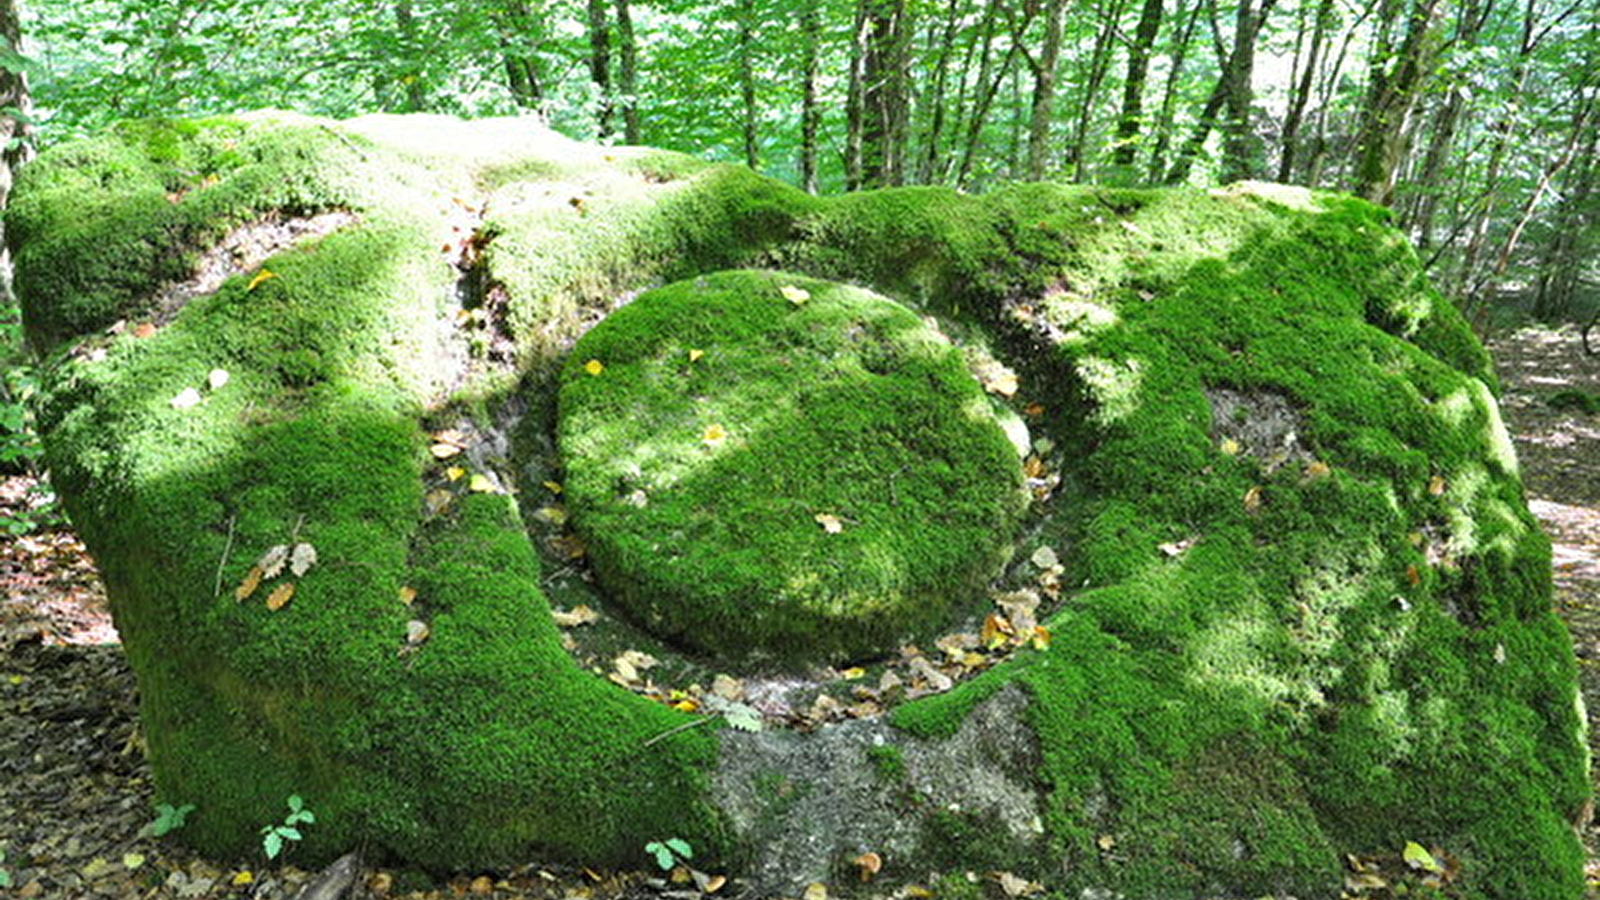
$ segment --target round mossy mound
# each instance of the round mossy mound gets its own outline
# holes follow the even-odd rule
[[[570,519],[586,543],[603,588],[656,635],[731,663],[796,665],[865,658],[892,651],[900,640],[944,623],[996,572],[1023,503],[1020,463],[987,398],[952,345],[907,308],[862,289],[770,272],[730,272],[655,289],[607,318],[580,341],[562,372],[558,434]]]

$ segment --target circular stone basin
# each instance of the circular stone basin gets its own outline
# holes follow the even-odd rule
[[[733,664],[795,666],[869,658],[892,651],[906,638],[946,624],[956,606],[974,598],[998,568],[1024,502],[1019,461],[988,400],[951,343],[900,304],[859,288],[768,272],[730,272],[662,287],[612,314],[580,340],[562,372],[558,432],[570,521],[585,542],[603,589],[656,636]]]

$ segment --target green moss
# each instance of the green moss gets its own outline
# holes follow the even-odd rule
[[[908,770],[905,762],[903,750],[895,745],[870,746],[867,751],[868,758],[875,767],[879,776],[884,782],[895,785],[903,784],[908,776]]]
[[[1212,193],[1015,185],[980,198],[920,187],[817,200],[735,168],[548,140],[483,145],[461,137],[507,130],[427,119],[446,140],[429,146],[404,119],[330,124],[284,117],[136,125],[48,152],[23,173],[9,218],[31,337],[53,350],[39,416],[57,486],[102,566],[140,686],[157,787],[166,799],[200,805],[184,835],[211,851],[244,853],[293,792],[319,813],[305,857],[322,860],[355,843],[434,866],[476,866],[541,851],[587,862],[638,860],[643,841],[671,832],[709,849],[726,843],[702,790],[716,738],[702,727],[641,748],[684,719],[577,670],[558,647],[532,546],[506,497],[468,495],[430,513],[423,493],[452,486],[423,452],[444,396],[498,409],[507,376],[463,377],[451,332],[457,274],[440,255],[461,192],[488,191],[489,273],[508,296],[497,327],[514,339],[529,382],[585,392],[631,377],[645,412],[590,395],[596,439],[739,388],[668,457],[731,462],[747,421],[784,420],[785,409],[738,407],[758,360],[718,375],[716,354],[743,298],[764,294],[789,317],[817,323],[765,362],[833,346],[850,316],[828,321],[829,302],[863,294],[806,278],[859,282],[944,319],[1022,375],[1017,404],[1044,408],[1029,426],[1055,443],[1063,481],[1030,532],[1063,552],[1067,593],[1049,622],[1052,644],[893,713],[896,725],[929,738],[956,732],[975,703],[1010,684],[1026,690],[1040,750],[1050,889],[1111,888],[1131,897],[1328,892],[1343,853],[1393,853],[1413,839],[1461,858],[1463,897],[1565,897],[1581,892],[1581,849],[1569,826],[1590,791],[1569,640],[1549,609],[1549,546],[1526,509],[1486,358],[1460,316],[1425,284],[1414,255],[1376,207],[1344,197],[1251,185]],[[193,255],[240,222],[328,209],[351,209],[356,225],[270,259],[275,278],[250,287],[247,272],[171,314],[153,337],[94,337],[117,319],[152,314],[151,286],[187,277]],[[848,507],[861,489],[942,511],[972,506],[887,488],[889,465],[869,454],[820,489],[847,527],[826,536],[805,507],[796,541],[868,536]],[[262,551],[293,536],[316,544],[321,560],[279,613],[230,593]],[[626,295],[662,282],[689,336],[677,337],[639,300],[568,358],[562,347]],[[947,858],[1018,871],[1017,861],[990,856],[982,822],[937,821]],[[1281,411],[1283,430],[1253,432],[1259,412],[1219,422],[1211,403],[1221,390]],[[724,609],[681,626],[704,645],[749,619]],[[1014,487],[1011,451],[988,436],[943,462],[1005,457],[1004,490]],[[595,503],[617,499],[598,461],[592,484],[576,464],[566,482]],[[170,402],[216,367],[234,376],[191,409]],[[630,554],[695,523],[686,514],[631,534]],[[858,378],[905,346],[888,340],[851,350]],[[962,551],[939,561],[971,592],[985,570]],[[594,539],[627,523],[589,534],[609,582],[625,554]],[[812,304],[795,310],[773,293],[782,284],[806,285]],[[853,405],[822,403],[822,423],[855,421]],[[780,265],[796,276],[710,273],[750,265]],[[695,322],[691,310],[726,303],[728,322]],[[433,629],[420,648],[404,645],[413,618]],[[711,423],[729,432],[719,450],[698,440]],[[773,466],[736,471],[771,487]]]
[[[859,290],[780,273],[723,273],[647,293],[581,339],[563,370],[559,432],[569,509],[605,587],[652,631],[727,660],[774,658],[791,663],[830,662],[889,652],[904,638],[947,622],[956,606],[976,596],[996,569],[1021,503],[1019,460],[957,352],[902,306]]]

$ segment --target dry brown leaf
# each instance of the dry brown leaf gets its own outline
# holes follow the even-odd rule
[[[554,610],[552,614],[558,627],[577,627],[592,624],[599,620],[599,615],[589,606],[580,604],[570,611]]]
[[[744,687],[739,680],[725,674],[717,674],[713,680],[711,690],[713,695],[729,702],[741,702],[745,696]]]
[[[980,634],[980,638],[984,646],[992,650],[1008,643],[1010,638],[1015,632],[1010,622],[1003,616],[997,613],[991,612],[986,617]]]
[[[1010,898],[1024,897],[1043,892],[1043,887],[1037,883],[1026,880],[1009,872],[1000,872],[993,874],[1006,896]]]
[[[1327,477],[1331,475],[1331,467],[1327,464],[1321,461],[1312,461],[1305,467],[1304,476],[1307,480],[1319,480]]]
[[[1429,494],[1433,496],[1441,496],[1447,491],[1447,482],[1442,476],[1434,475],[1430,480],[1428,490]]]
[[[132,333],[135,338],[140,339],[148,338],[156,333],[157,328],[152,322],[141,322],[135,326]]]
[[[295,592],[295,584],[291,582],[286,582],[281,584],[270,593],[266,601],[266,605],[269,610],[275,612],[280,610],[289,603]]]
[[[235,591],[236,601],[242,602],[252,596],[260,584],[264,574],[260,566],[253,566]]]
[[[1247,512],[1253,514],[1258,512],[1262,503],[1262,490],[1260,486],[1252,486],[1245,494],[1243,500],[1244,507]]]

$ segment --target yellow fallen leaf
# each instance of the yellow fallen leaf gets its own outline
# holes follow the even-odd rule
[[[726,440],[728,433],[722,425],[718,424],[713,424],[706,428],[702,435],[702,439],[708,446],[718,446]]]
[[[1435,475],[1430,480],[1428,490],[1430,495],[1437,496],[1443,495],[1447,489],[1447,481],[1441,476]]]
[[[267,599],[266,605],[269,610],[275,612],[280,610],[289,603],[295,592],[295,584],[291,582],[285,582],[274,589]]]
[[[401,602],[407,606],[411,606],[419,595],[415,588],[407,586],[402,586],[399,590],[398,595]]]
[[[470,476],[468,487],[470,491],[478,493],[493,493],[496,489],[492,480],[482,473],[475,473]]]
[[[562,485],[553,481],[544,481],[542,483],[544,487],[552,493],[559,495],[564,491]]]
[[[553,617],[559,627],[575,627],[592,624],[599,620],[599,615],[589,606],[580,604],[570,611],[556,610],[552,612]]]
[[[690,349],[688,355],[689,362],[693,363],[696,362],[704,356],[704,351],[700,349]]]
[[[234,887],[243,887],[253,884],[255,880],[252,872],[248,871],[240,871],[233,876],[230,880],[230,884]]]
[[[1049,648],[1051,641],[1051,633],[1048,628],[1041,626],[1036,626],[1033,631],[1032,639],[1032,643],[1035,649],[1040,650],[1045,650]]]
[[[127,869],[132,870],[140,868],[146,861],[146,857],[142,854],[135,852],[130,852],[123,855],[122,860],[122,865]]]
[[[605,366],[597,359],[591,359],[584,364],[584,370],[592,376],[598,376],[603,373]]]
[[[818,514],[813,518],[822,528],[826,534],[840,534],[843,530],[843,522],[839,517],[829,514]]]
[[[466,475],[466,470],[459,466],[453,466],[446,469],[446,477],[452,482],[457,481]]]
[[[260,566],[253,566],[235,591],[236,601],[242,602],[247,599],[256,591],[263,577],[263,571]]]
[[[785,299],[797,306],[802,305],[810,299],[811,295],[807,290],[793,285],[786,285],[780,288],[780,292]],[[811,900],[808,896],[807,900]]]
[[[828,894],[826,886],[819,882],[813,882],[806,887],[803,893],[803,900],[827,900]]]
[[[851,667],[839,672],[840,678],[844,680],[856,680],[862,678],[867,674],[865,669],[861,667]]]
[[[1313,461],[1306,466],[1304,473],[1304,477],[1308,480],[1319,480],[1328,477],[1331,473],[1331,469],[1329,465],[1321,461]]]
[[[1238,441],[1231,438],[1226,438],[1220,442],[1219,448],[1224,455],[1233,456],[1240,454],[1242,448]]]
[[[1245,508],[1248,513],[1254,514],[1258,512],[1262,503],[1262,490],[1260,486],[1251,486],[1244,496],[1243,503]]]
[[[266,281],[277,277],[275,273],[263,268],[250,281],[247,286],[247,292],[252,291],[261,284]]]

